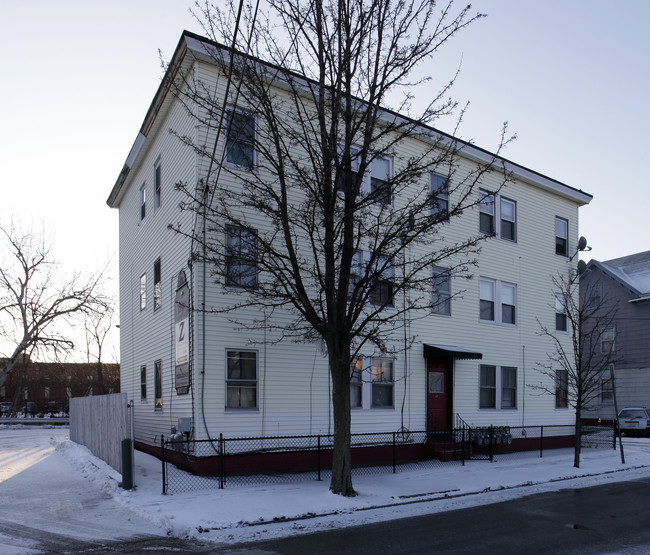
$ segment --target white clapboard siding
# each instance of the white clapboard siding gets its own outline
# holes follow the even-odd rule
[[[172,99],[163,103],[129,172],[120,201],[120,254],[121,366],[122,390],[134,401],[136,441],[151,445],[168,436],[180,417],[193,417],[194,438],[217,437],[322,434],[333,432],[329,370],[317,344],[277,342],[270,327],[262,325],[252,331],[247,327],[264,316],[257,310],[239,310],[236,315],[195,312],[192,317],[192,388],[188,395],[177,395],[174,387],[173,300],[178,272],[184,268],[190,281],[195,306],[222,308],[233,302],[237,293],[214,283],[208,272],[204,281],[202,264],[190,268],[191,241],[167,229],[171,223],[190,233],[196,223],[192,214],[178,209],[183,196],[173,188],[179,180],[194,186],[207,172],[208,162],[180,143],[175,135],[187,135],[211,149],[216,134],[193,121],[184,107]],[[552,347],[550,340],[539,336],[539,321],[553,327],[555,315],[552,277],[569,271],[568,258],[555,255],[555,216],[569,220],[569,250],[574,253],[578,237],[578,202],[572,194],[559,194],[521,177],[504,187],[499,193],[517,203],[517,242],[493,238],[484,242],[472,279],[452,279],[452,317],[430,315],[413,322],[408,333],[417,338],[412,348],[395,356],[394,407],[386,409],[353,409],[352,432],[393,431],[404,426],[415,431],[426,428],[426,367],[422,343],[453,345],[483,353],[483,360],[455,361],[453,410],[472,425],[570,424],[574,415],[568,409],[556,409],[553,395],[541,395],[528,385],[550,381],[538,369]],[[257,409],[251,410],[226,409],[226,350],[251,349],[258,353]],[[478,405],[480,364],[517,367],[517,408],[513,410],[480,410]],[[479,322],[479,280],[480,276],[517,285],[517,326],[511,327]],[[441,228],[440,245],[450,244],[479,233],[479,209],[471,209]],[[225,94],[225,81],[213,65],[195,60],[186,75],[196,80],[218,100]],[[153,311],[153,263],[161,257],[163,297],[161,309]],[[423,144],[413,137],[396,145],[395,165],[422,150]],[[162,161],[163,207],[154,212],[153,169],[158,158]],[[154,408],[154,361],[162,360],[163,409]],[[225,169],[220,176],[220,187],[240,187],[236,170]],[[147,274],[147,308],[141,312],[139,305],[140,275]],[[474,160],[462,159],[456,171],[456,182],[476,167]],[[501,183],[497,173],[486,175],[481,187],[494,191]],[[243,214],[250,225],[262,230],[268,225],[259,214]],[[145,184],[147,191],[147,216],[140,222],[140,187]],[[140,399],[140,366],[147,367],[147,398]],[[414,259],[423,254],[415,247],[406,254]],[[273,318],[288,318],[292,315],[278,311]],[[216,147],[217,155],[223,150],[223,138]]]

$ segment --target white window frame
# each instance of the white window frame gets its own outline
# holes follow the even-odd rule
[[[432,218],[439,219],[444,223],[449,223],[449,186],[448,177],[432,172],[430,174],[430,194],[431,202],[430,213]]]
[[[479,367],[479,391],[478,402],[479,410],[493,410],[518,411],[519,381],[519,377],[518,368],[514,366],[502,365],[481,364]],[[510,390],[514,390],[514,406],[503,406],[508,396],[504,394],[506,389]],[[484,370],[489,370],[493,371],[493,384],[487,383],[484,384],[483,375]],[[513,387],[508,386],[504,378],[506,374],[514,370],[515,381]],[[482,403],[482,391],[492,391],[491,400],[489,405]]]
[[[443,316],[451,316],[451,277],[448,269],[435,266],[432,270],[432,297],[431,312],[436,315]]]
[[[232,287],[244,289],[252,289],[257,287],[259,270],[257,265],[258,257],[256,236],[254,231],[248,228],[228,225],[225,230],[224,259],[224,282],[227,287]],[[252,249],[254,249],[254,261],[248,260],[249,254],[242,255],[242,243]],[[245,271],[240,271],[239,274],[233,277],[231,269],[235,267],[254,269],[254,276],[249,274]],[[251,284],[246,280],[251,279]],[[244,238],[246,234],[249,238]]]
[[[387,200],[377,199],[375,203],[390,207],[393,203],[392,179],[393,173],[392,158],[376,156],[371,160],[366,185],[367,194],[375,194],[373,182],[376,179],[381,181],[384,187],[388,188]],[[386,163],[386,172],[385,177],[382,171],[380,177],[374,174],[381,171],[381,170],[376,167],[381,163]]]
[[[613,383],[610,377],[603,377],[600,381],[600,404],[604,406],[614,405],[614,394]]]
[[[351,409],[356,409],[363,408],[363,401],[364,397],[363,392],[364,387],[363,378],[363,358],[357,358],[351,363],[350,374],[350,395]]]
[[[159,309],[162,305],[162,276],[161,259],[159,256],[154,262],[154,289],[153,310],[155,311]],[[160,274],[157,276],[156,274]]]
[[[591,285],[588,290],[588,294],[587,305],[589,309],[595,309],[599,308],[602,302],[602,282],[596,282]]]
[[[514,200],[480,188],[479,193],[479,231],[484,234],[493,236],[513,243],[517,243],[517,204]],[[513,231],[513,237],[504,236],[503,231],[504,227],[503,222],[505,221],[512,223]],[[490,224],[490,230],[483,229],[481,220],[485,217],[489,218]],[[505,204],[512,206],[512,219],[508,219],[504,207]]]
[[[480,301],[479,308],[479,321],[485,323],[491,323],[511,327],[516,327],[518,322],[517,295],[517,285],[488,278],[481,277],[479,281],[479,297]],[[493,306],[493,318],[489,319],[481,317],[481,303],[491,302]],[[514,322],[510,322],[504,321],[503,314],[503,308],[506,306],[514,306]],[[507,295],[503,293],[508,290],[512,291],[514,301],[514,305],[504,302]],[[488,291],[491,291],[491,295],[487,295]]]
[[[140,401],[147,401],[147,374],[146,365],[140,365]]]
[[[143,273],[140,278],[140,310],[142,311],[146,309],[147,302],[146,281],[146,273]]]
[[[371,280],[370,291],[370,303],[376,306],[394,307],[394,269],[392,265],[386,257],[379,255],[375,257],[375,263],[374,265],[376,269],[372,272],[373,276]],[[381,286],[385,284],[389,284],[390,289],[389,299],[375,299],[375,291],[377,290],[377,286]]]
[[[393,203],[392,178],[393,178],[393,160],[391,157],[374,155],[370,154],[370,160],[366,171],[361,178],[359,186],[359,196],[366,197],[373,193],[372,179],[383,179],[374,175],[380,162],[386,162],[387,166],[387,172],[385,181],[390,190],[389,201],[384,203],[380,200],[375,201],[375,204],[392,207]],[[350,146],[351,166],[351,171],[358,177],[360,162],[358,156],[360,150],[358,147]],[[337,192],[343,194],[344,191],[340,181],[345,178],[342,167],[341,169],[338,182],[336,188]],[[344,146],[339,145],[338,154],[340,157]]]
[[[555,218],[555,254],[559,256],[569,257],[569,224],[567,219],[557,216]],[[563,252],[559,252],[558,245],[559,245],[558,240],[564,240],[564,247]],[[564,236],[562,236],[560,230],[558,230],[558,224],[564,224]]]
[[[257,151],[256,147],[257,127],[257,119],[254,113],[244,110],[232,108],[228,108],[227,112],[225,142],[225,154],[224,158],[227,164],[231,167],[251,172],[256,170],[257,165]],[[231,138],[229,133],[232,129],[232,120],[237,117],[251,118],[253,122],[253,130],[254,136],[251,141],[246,138],[235,137]],[[240,146],[240,144],[251,149],[251,160],[250,164],[242,164],[233,159],[232,154],[233,150],[233,146]],[[245,152],[243,156],[247,157]],[[244,148],[240,148],[244,152]]]
[[[139,220],[142,221],[145,219],[146,215],[146,181],[140,188],[139,198],[140,198],[140,214]]]
[[[154,213],[156,213],[161,206],[161,158],[159,157],[154,165],[154,176],[153,180],[154,186]]]
[[[568,315],[566,305],[566,300],[564,296],[560,294],[555,294],[555,328],[556,332],[563,333],[568,333]],[[558,326],[559,318],[563,318],[564,324],[564,329]]]
[[[616,351],[616,326],[607,326],[600,329],[600,340],[601,354],[607,354],[612,353]],[[611,343],[611,349],[605,349],[605,343]],[[606,340],[606,332],[611,332],[611,339],[607,338]]]
[[[225,382],[225,394],[224,405],[227,410],[240,411],[257,411],[259,406],[259,355],[257,350],[246,349],[242,348],[227,348],[225,354],[225,370],[224,374]],[[255,358],[255,379],[233,378],[229,376],[229,362],[231,358],[230,353],[237,353],[241,355],[241,353],[254,354]],[[246,388],[251,389],[253,386],[255,390],[254,395],[254,406],[241,406],[241,389]],[[229,405],[229,389],[240,389],[239,401],[239,405]]]
[[[351,368],[351,378],[350,382],[351,392],[351,401],[354,397],[352,395],[352,388],[356,389],[360,398],[358,404],[352,408],[358,410],[386,410],[395,408],[395,359],[390,357],[359,357],[352,366],[356,365],[356,372],[357,376],[354,376],[353,368]],[[390,390],[390,404],[376,404],[375,388],[382,388],[385,390]],[[391,380],[383,380],[384,374],[381,370],[381,365],[390,363]]]
[[[162,361],[163,360],[159,359],[154,362],[154,397],[155,401],[154,406],[154,410],[162,410],[163,407],[162,402],[163,389],[162,382]]]

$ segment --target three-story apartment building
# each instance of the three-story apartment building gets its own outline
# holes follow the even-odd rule
[[[194,149],[186,147],[178,137],[197,137],[203,132],[189,113],[193,109],[173,95],[170,81],[200,79],[218,91],[218,68],[206,49],[219,46],[201,37],[185,32],[107,202],[119,211],[120,277],[121,389],[134,401],[136,442],[153,446],[182,419],[183,430],[197,439],[219,436],[262,436],[327,433],[332,431],[331,386],[327,359],[318,343],[268,341],[273,325],[245,331],[233,323],[233,315],[197,310],[225,304],[233,293],[228,285],[250,285],[255,270],[233,259],[232,283],[219,283],[210,277],[210,267],[192,262],[192,239],[168,229],[170,225],[190,232],[197,224],[197,214],[178,208],[185,199],[175,183],[199,183],[205,173],[205,163]],[[352,432],[451,429],[457,415],[471,425],[572,424],[574,415],[560,395],[542,395],[528,386],[549,378],[536,371],[535,362],[545,360],[553,345],[539,334],[539,321],[554,325],[557,310],[552,278],[575,267],[578,238],[578,208],[590,202],[591,195],[499,157],[511,180],[503,189],[490,173],[474,190],[474,207],[444,225],[443,235],[451,242],[481,232],[491,237],[484,243],[471,279],[448,278],[444,268],[431,268],[431,294],[436,300],[430,313],[409,323],[409,342],[389,355],[373,351],[358,360],[351,374]],[[466,143],[460,151],[460,165],[470,169],[493,158],[489,152]],[[231,230],[227,242],[236,252],[245,231]],[[240,144],[237,153],[243,163],[255,156],[251,145]],[[259,318],[261,314],[242,308],[235,316],[241,320]],[[223,178],[236,188],[236,175],[231,172]],[[417,150],[419,138],[411,138],[407,149]],[[239,126],[251,124],[244,119],[255,116],[253,105]],[[226,148],[228,136],[216,148]],[[440,177],[432,173],[432,184]]]

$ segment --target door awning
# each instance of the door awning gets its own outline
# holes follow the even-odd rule
[[[469,350],[454,346],[444,345],[424,344],[424,358],[451,358],[461,360],[477,360],[482,359],[482,353]]]

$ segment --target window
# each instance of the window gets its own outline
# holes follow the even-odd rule
[[[141,391],[141,399],[144,400],[147,398],[147,385],[146,366],[141,366],[140,369],[140,377],[141,385],[140,383]]]
[[[565,298],[561,295],[556,295],[555,302],[555,311],[556,331],[567,332],[568,330],[568,321]]]
[[[154,167],[154,213],[161,207],[161,162],[159,158]]]
[[[556,217],[555,220],[556,249],[556,254],[564,256],[568,256],[568,221],[562,218]]]
[[[486,191],[480,189],[479,193],[480,225],[480,232],[491,235],[495,234],[494,218],[495,204],[493,195]]]
[[[517,408],[517,368],[515,367],[488,365],[480,365],[479,370],[479,407],[482,409],[494,409],[498,408],[507,410]]]
[[[226,159],[229,163],[251,171],[255,166],[255,118],[252,114],[240,111],[230,110],[228,113],[226,147]]]
[[[602,294],[602,283],[595,283],[589,288],[588,301],[588,309],[596,309],[600,306],[601,302]]]
[[[362,278],[364,273],[363,257],[363,252],[358,250],[354,252],[351,263],[349,284],[348,289],[348,297],[351,297],[357,284]]]
[[[431,173],[430,176],[431,213],[432,218],[439,221],[448,221],[449,219],[448,213],[449,209],[449,191],[447,178],[439,174]]]
[[[245,288],[254,288],[257,284],[257,250],[256,237],[252,231],[244,228],[232,226],[227,226],[226,231],[226,268],[225,283],[227,285]]]
[[[376,158],[372,160],[371,167],[371,175],[370,186],[372,198],[377,202],[386,205],[390,205],[392,202],[392,194],[390,180],[390,160],[385,158]]]
[[[493,322],[501,324],[516,325],[516,286],[499,281],[486,278],[480,278],[480,321]]]
[[[434,267],[433,270],[432,295],[432,311],[434,314],[449,315],[451,314],[451,280],[449,272],[442,268]]]
[[[154,310],[156,310],[161,306],[162,302],[162,292],[161,269],[161,260],[159,257],[154,263]]]
[[[146,274],[143,274],[140,279],[140,309],[143,310],[146,308]]]
[[[614,400],[613,382],[612,382],[611,378],[603,379],[605,378],[601,379],[601,384],[600,401],[602,405],[609,405],[613,404]]]
[[[500,284],[501,298],[501,323],[510,324],[514,325],[516,322],[516,288],[512,285],[502,283]]]
[[[502,197],[500,199],[500,218],[499,235],[502,239],[506,239],[512,241],[516,241],[516,204],[512,201]]]
[[[495,284],[492,280],[480,279],[480,319],[487,321],[495,321],[495,312],[494,308],[495,304]]]
[[[350,392],[350,399],[351,407],[362,407],[362,359],[355,359],[351,365]]]
[[[615,349],[615,327],[608,327],[601,330],[601,353],[612,353]]]
[[[145,218],[146,214],[146,184],[143,184],[140,189],[140,218],[141,222]]]
[[[162,409],[162,360],[154,361],[154,381],[155,403],[155,409]]]
[[[373,358],[371,361],[372,407],[393,407],[393,359]]]
[[[501,403],[500,405],[502,409],[516,409],[517,377],[517,369],[514,367],[501,367]]]
[[[490,235],[495,235],[503,239],[516,242],[516,203],[509,199],[488,192],[484,190],[479,190],[479,206],[480,218],[479,227],[481,232]]]
[[[350,147],[350,168],[348,171],[344,166],[344,160],[342,160],[344,147],[341,143],[339,146],[339,159],[340,163],[339,176],[337,184],[337,191],[344,192],[346,187],[346,177],[350,174],[350,186],[354,189],[358,176],[359,164],[359,160],[357,157],[359,150],[354,147]]]
[[[482,365],[480,367],[480,379],[479,402],[479,408],[496,408],[496,366]]]
[[[393,305],[393,289],[394,271],[389,261],[384,257],[378,255],[376,262],[376,268],[373,274],[373,281],[370,293],[371,302],[378,305]]]
[[[555,408],[567,408],[568,404],[568,370],[556,370],[555,375]]]
[[[253,351],[227,350],[227,357],[226,401],[226,408],[257,408],[257,352]]]

